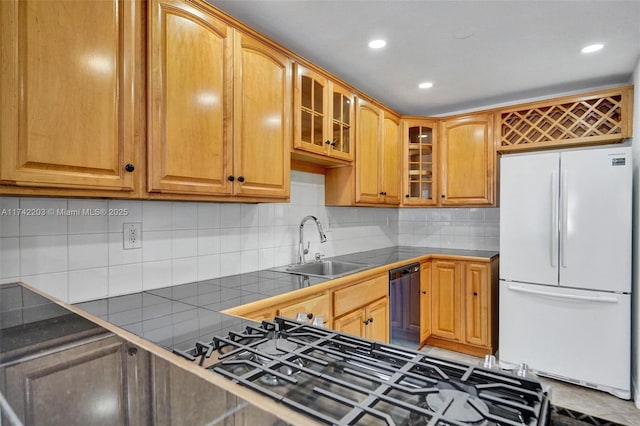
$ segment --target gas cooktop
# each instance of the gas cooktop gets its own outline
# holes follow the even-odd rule
[[[199,342],[188,353],[178,352],[192,361],[199,357],[201,365],[205,365],[205,359],[211,357],[214,361],[207,369],[272,398],[321,422],[340,425],[547,425],[549,416],[549,397],[537,380],[431,356],[420,352],[355,337],[323,328],[278,317],[272,322],[265,321],[259,326],[248,326],[240,332],[230,332],[227,336],[215,337],[208,343]]]

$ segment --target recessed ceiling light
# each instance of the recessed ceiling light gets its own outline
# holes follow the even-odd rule
[[[604,46],[603,44],[597,43],[599,44],[595,44],[589,45],[585,47],[580,51],[583,53],[592,53],[601,50]]]
[[[423,89],[427,89],[433,87],[433,83],[431,82],[423,82],[418,85],[419,88]]]
[[[381,39],[377,39],[369,42],[368,46],[371,48],[376,49],[383,48],[385,45],[386,47],[386,41]]]

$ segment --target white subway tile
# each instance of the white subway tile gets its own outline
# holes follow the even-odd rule
[[[265,269],[271,268],[275,266],[274,260],[275,260],[275,248],[261,248],[259,251],[259,259],[258,261],[260,270]]]
[[[194,282],[198,280],[197,269],[197,257],[189,257],[185,258],[172,259],[172,285],[177,285],[181,284]]]
[[[19,198],[15,197],[10,197],[0,196],[0,237],[16,237],[20,235],[19,223],[20,219],[18,214],[19,204]]]
[[[217,278],[221,276],[221,254],[214,254],[212,255],[198,256],[198,280],[204,280]]]
[[[470,208],[469,211],[469,220],[473,222],[484,222],[485,218],[485,208]]]
[[[103,298],[108,296],[108,267],[98,268],[69,271],[68,281],[69,303],[75,303]]]
[[[221,242],[220,229],[199,229],[197,235],[197,252],[198,256],[208,255],[219,254],[221,249]]]
[[[275,228],[272,226],[261,226],[259,229],[259,248],[273,248],[275,240]]]
[[[69,254],[69,270],[73,270],[91,268],[95,268],[108,266],[109,254],[108,233],[101,233],[99,234],[81,234],[68,236]]]
[[[281,266],[295,263],[297,261],[296,256],[297,246],[290,245],[288,246],[280,246],[275,248],[274,259],[274,266]]]
[[[258,221],[260,227],[269,226],[267,227],[274,226],[274,222],[275,208],[272,203],[257,204],[258,210]]]
[[[142,248],[124,250],[123,241],[123,233],[109,233],[109,266],[137,263],[142,262]],[[143,247],[144,245],[144,232],[143,234]]]
[[[226,203],[221,205],[221,222],[220,227],[224,229],[227,228],[239,228],[241,225],[241,205],[239,204]]]
[[[410,246],[419,245],[415,242],[415,238],[414,234],[399,234],[398,239],[398,241],[399,245],[406,246]]]
[[[259,227],[259,221],[258,204],[241,204],[241,227],[245,228],[252,227]]]
[[[455,248],[455,237],[452,235],[442,235],[441,238],[440,247],[447,248]]]
[[[494,222],[490,223],[485,223],[484,228],[484,233],[485,237],[498,238],[499,238],[500,231],[500,227],[498,222]]]
[[[241,256],[240,252],[234,252],[230,253],[222,253],[220,258],[221,268],[221,276],[227,276],[240,274],[241,270]]]
[[[20,249],[19,238],[9,237],[2,237],[0,240],[0,278],[2,279],[12,277],[18,277],[20,274]]]
[[[145,201],[142,205],[142,215],[143,231],[150,231],[169,230],[171,229],[172,213],[171,208],[173,203],[166,201]]]
[[[485,222],[499,222],[500,218],[500,213],[499,208],[486,208],[485,211]]]
[[[78,211],[80,215],[68,217],[68,234],[95,234],[108,232],[108,204],[107,200],[80,200],[70,199],[68,202],[68,207],[70,211]]]
[[[286,226],[290,225],[289,220],[289,204],[273,204],[273,226]]]
[[[470,217],[469,210],[468,208],[457,208],[453,209],[453,220],[456,222],[468,222]]]
[[[260,232],[258,227],[252,227],[248,228],[241,228],[241,251],[254,250],[259,249],[259,240]]]
[[[467,249],[471,247],[469,247],[470,243],[468,235],[455,235],[454,238],[454,247],[462,249]]]
[[[484,249],[487,250],[495,250],[495,251],[499,250],[499,238],[489,237],[485,237],[485,244]]]
[[[109,275],[108,279],[109,283],[109,288],[108,295],[113,296],[138,292],[142,291],[143,273],[142,263],[134,263],[132,264],[109,266]]]
[[[148,290],[170,286],[172,283],[172,260],[160,260],[162,261],[143,262],[143,290]]]
[[[287,246],[297,244],[297,235],[295,231],[296,228],[292,226],[278,226],[274,228],[274,247]]]
[[[143,258],[143,262],[153,262],[163,260],[167,260],[172,258],[172,231],[167,230],[163,231],[143,231],[143,245],[142,250]]]
[[[258,270],[259,266],[259,250],[247,250],[241,252],[241,273],[246,273]]]
[[[21,275],[38,275],[56,272],[68,271],[68,258],[67,235],[55,235],[53,236],[20,237],[20,261]]]
[[[66,199],[46,198],[20,198],[20,209],[34,215],[20,215],[20,236],[62,235],[67,235],[67,216],[63,213],[67,211],[68,204]]]
[[[198,229],[207,228],[220,228],[221,220],[221,205],[218,203],[208,203],[203,202],[198,203],[197,212]]]
[[[221,253],[235,252],[239,252],[241,249],[241,228],[222,228],[220,234],[221,247],[220,249]]]
[[[197,229],[198,225],[198,204],[191,202],[173,202],[172,213],[172,229],[176,230],[179,229]]]
[[[22,276],[21,281],[43,291],[49,295],[54,297],[64,302],[69,302],[68,293],[68,272],[64,272],[43,274],[39,275]]]
[[[141,223],[143,218],[142,208],[144,202],[140,201],[118,200],[108,200],[108,227],[110,233],[122,233],[124,223]]]
[[[193,229],[185,230],[176,230],[172,231],[172,258],[178,258],[193,257],[197,256],[197,230]]]

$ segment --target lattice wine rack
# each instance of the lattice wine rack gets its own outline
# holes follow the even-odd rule
[[[632,87],[627,87],[597,92],[571,97],[567,97],[528,104],[497,112],[500,118],[496,134],[500,135],[499,151],[509,151],[554,148],[563,146],[614,143],[619,142],[631,135]]]

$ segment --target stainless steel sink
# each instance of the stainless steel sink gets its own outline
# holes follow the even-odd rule
[[[325,261],[318,261],[301,264],[297,264],[274,268],[271,270],[281,272],[327,278],[337,278],[370,268],[372,265],[331,260],[327,260]]]

